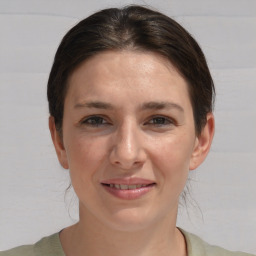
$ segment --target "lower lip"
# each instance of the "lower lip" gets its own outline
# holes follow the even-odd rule
[[[116,189],[118,188],[111,187],[104,185],[103,186],[107,192],[108,192],[118,198],[128,200],[132,200],[137,199],[143,196],[152,190],[155,186],[155,184],[153,184],[148,186],[134,189],[126,190]]]

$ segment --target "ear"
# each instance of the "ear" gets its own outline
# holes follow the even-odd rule
[[[64,147],[62,139],[59,133],[56,129],[54,117],[52,116],[50,116],[49,119],[49,128],[51,135],[52,140],[57,154],[58,159],[63,168],[68,169],[69,169],[67,157],[66,151]]]
[[[207,121],[201,132],[201,134],[197,137],[195,141],[195,145],[190,161],[189,169],[192,170],[196,169],[204,160],[209,152],[214,134],[215,126],[214,117],[212,113],[208,113],[207,116]]]

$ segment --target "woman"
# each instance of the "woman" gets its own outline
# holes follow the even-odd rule
[[[202,51],[193,38],[176,22],[160,13],[138,6],[133,6],[120,9],[107,9],[97,13],[80,22],[65,35],[57,51],[48,82],[48,96],[50,113],[49,126],[58,158],[63,168],[70,170],[71,181],[79,200],[79,222],[49,237],[44,238],[34,245],[24,246],[0,253],[0,255],[63,255],[71,256],[89,255],[178,255],[249,255],[245,253],[234,253],[218,247],[208,245],[199,238],[176,227],[176,222],[179,199],[187,180],[189,170],[194,170],[203,162],[209,151],[214,133],[214,118],[212,113],[214,97],[214,85]]]

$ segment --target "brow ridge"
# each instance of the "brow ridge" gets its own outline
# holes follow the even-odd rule
[[[153,102],[148,102],[143,104],[142,107],[143,110],[150,109],[160,110],[163,109],[170,109],[174,108],[180,110],[178,111],[184,112],[184,109],[179,105],[175,103],[171,102],[159,102],[151,101]]]
[[[161,102],[151,101],[149,102],[143,103],[141,107],[141,110],[147,110],[149,109],[154,110],[169,109],[173,109],[171,108],[177,109],[182,112],[184,112],[184,109],[178,104],[171,102]],[[114,106],[110,103],[98,101],[90,101],[92,102],[79,103],[75,105],[75,108],[84,108],[82,107],[101,109],[114,109]]]
[[[90,101],[92,102],[79,103],[75,105],[75,108],[81,108],[85,107],[90,108],[105,109],[113,109],[113,105],[109,103],[98,101]]]

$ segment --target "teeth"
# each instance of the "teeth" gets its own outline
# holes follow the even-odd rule
[[[148,186],[145,184],[136,184],[132,185],[122,184],[109,184],[110,187],[113,188],[124,190],[130,190],[139,188]]]
[[[130,187],[127,185],[122,185],[121,183],[120,187],[123,191],[123,189],[128,189]]]

